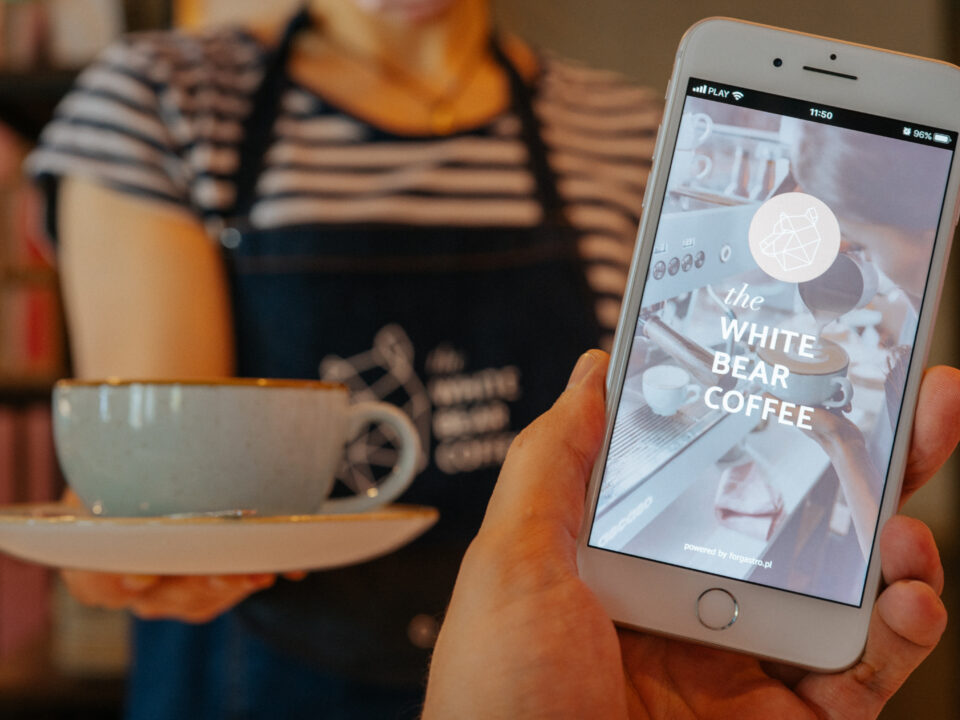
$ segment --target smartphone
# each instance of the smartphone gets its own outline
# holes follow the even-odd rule
[[[878,532],[897,508],[915,405],[958,209],[957,139],[960,128],[960,69],[946,63],[719,17],[695,24],[682,39],[667,94],[639,236],[608,375],[608,416],[603,448],[592,477],[578,550],[579,573],[619,624],[824,671],[849,668],[861,655],[880,578]]]

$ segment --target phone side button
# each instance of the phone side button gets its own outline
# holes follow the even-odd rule
[[[732,626],[739,616],[739,606],[734,596],[727,591],[719,588],[714,588],[704,591],[697,599],[697,613],[699,621],[706,627],[713,630],[723,630]]]

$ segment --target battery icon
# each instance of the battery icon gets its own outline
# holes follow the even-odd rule
[[[951,138],[949,135],[942,133],[935,133],[933,137],[934,141],[938,143],[947,144],[951,144]]]
[[[912,133],[912,128],[907,126],[904,126],[902,134],[905,136],[910,136]]]

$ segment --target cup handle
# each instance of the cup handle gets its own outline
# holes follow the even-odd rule
[[[822,403],[825,408],[838,408],[846,406],[852,398],[852,387],[848,377],[835,377],[833,381],[835,388],[839,388],[842,392],[842,398],[839,400],[833,400],[829,398]],[[836,393],[835,389],[831,397]]]
[[[685,405],[697,399],[700,395],[700,391],[699,386],[692,384],[686,386],[685,393],[685,398],[682,405]]]
[[[694,156],[694,161],[702,166],[700,169],[693,173],[693,179],[702,179],[708,175],[712,169],[712,159],[708,156],[700,154]]]
[[[694,139],[694,147],[698,146],[704,142],[711,135],[713,128],[713,121],[711,117],[704,113],[699,113],[693,117],[694,124],[694,128],[696,128],[696,123],[703,123],[703,131]]]
[[[350,407],[348,414],[348,437],[352,438],[367,424],[381,422],[393,428],[400,437],[399,457],[395,466],[388,476],[376,487],[375,494],[329,499],[323,504],[320,513],[361,513],[390,502],[402,494],[413,480],[420,450],[419,436],[412,422],[405,413],[391,404],[379,402],[362,402]]]

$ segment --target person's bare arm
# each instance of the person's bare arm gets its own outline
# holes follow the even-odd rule
[[[849,507],[858,543],[864,558],[869,558],[883,484],[883,478],[871,459],[861,430],[841,413],[818,406],[813,411],[810,420],[811,429],[801,430],[805,435],[816,441],[827,455],[831,462]],[[775,396],[768,393],[764,396],[779,401]]]
[[[59,261],[75,374],[83,378],[188,378],[229,376],[233,371],[233,340],[227,285],[217,246],[208,238],[200,222],[183,211],[146,199],[140,199],[81,179],[65,178],[58,195]],[[239,575],[208,577],[161,577],[66,571],[62,574],[73,595],[87,604],[130,610],[143,618],[172,618],[197,622],[212,619],[252,593],[275,582],[274,575]],[[80,502],[70,492],[66,502]]]
[[[854,528],[863,558],[868,559],[870,555],[883,485],[883,477],[874,464],[867,449],[865,439],[860,429],[844,415],[818,407],[813,413],[811,424],[814,429],[805,433],[820,444],[832,463],[851,512]]]
[[[217,247],[207,236],[199,220],[182,211],[148,199],[141,199],[82,180],[66,177],[59,192],[58,223],[61,248],[59,260],[75,372],[78,377],[214,377],[231,375],[233,368],[233,344],[227,285]]]

